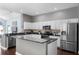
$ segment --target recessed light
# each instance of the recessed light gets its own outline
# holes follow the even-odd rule
[[[54,10],[57,10],[57,8],[54,8]]]

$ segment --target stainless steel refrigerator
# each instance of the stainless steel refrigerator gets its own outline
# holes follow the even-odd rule
[[[68,23],[67,26],[67,35],[66,46],[66,50],[71,51],[77,53],[78,51],[78,33],[77,35],[78,31],[78,23]]]

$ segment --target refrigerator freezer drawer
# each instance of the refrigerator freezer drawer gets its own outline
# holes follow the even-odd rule
[[[75,52],[75,49],[74,44],[67,43],[66,46],[66,50],[73,52]]]

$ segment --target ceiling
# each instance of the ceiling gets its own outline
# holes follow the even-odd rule
[[[32,16],[34,16],[46,13],[53,12],[60,10],[69,8],[78,6],[78,4],[76,3],[0,3],[0,8],[3,9],[8,10],[12,12],[13,11],[18,12]]]

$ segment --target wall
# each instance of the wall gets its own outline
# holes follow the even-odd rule
[[[1,37],[0,38],[1,43],[0,41],[1,46],[0,44],[1,48],[2,46],[5,47],[5,39],[4,41],[5,38],[3,34],[5,33],[6,29],[6,21],[4,19],[0,19],[1,24],[0,25],[4,26],[3,27],[3,33],[0,34]]]
[[[15,12],[11,12],[8,14],[9,15],[5,17],[5,13],[4,16],[3,20],[4,19],[6,19],[5,28],[5,33],[12,33],[12,28],[13,24],[12,23],[16,21],[17,23],[17,32],[23,32],[24,30],[24,22],[30,22],[31,21],[31,17],[30,16],[19,13]],[[7,48],[8,47],[7,43],[8,45],[8,41],[4,35],[1,41],[1,46],[4,46],[2,47]]]
[[[23,18],[24,22],[33,22],[33,17],[28,15],[23,14]]]
[[[16,21],[17,23],[18,32],[23,32],[24,30],[24,23],[27,22],[27,23],[31,22],[32,18],[32,16],[27,15],[19,13],[13,12],[11,14],[10,12],[9,18],[7,22],[7,26],[11,26],[10,27],[11,30],[12,24],[12,22]],[[13,32],[10,30],[9,30],[9,32]],[[30,23],[29,26],[31,25]],[[27,24],[26,23],[26,25],[27,25]],[[7,28],[7,27],[6,26],[6,28]]]
[[[11,33],[12,31],[12,24],[15,20],[17,22],[17,26],[18,32],[22,32],[23,30],[23,23],[22,14],[14,12],[11,12],[7,17],[9,18],[5,21],[7,22],[3,24],[5,24],[5,33]],[[8,39],[7,41],[8,38],[4,36],[6,35],[3,35],[1,41],[1,46],[5,48],[8,48]],[[9,26],[9,30],[8,32],[8,28]]]
[[[8,17],[10,13],[10,12],[6,10],[0,9],[0,22],[2,23],[4,30],[4,32],[2,36],[1,37],[1,47],[6,47],[6,42],[4,34],[6,31],[6,21],[10,18]]]
[[[27,15],[23,14],[23,20],[24,26],[23,24],[24,28],[25,29],[31,29],[33,20],[32,16]]]
[[[11,12],[3,9],[0,9],[0,18],[4,20],[6,20],[10,17],[8,17],[10,13]]]
[[[12,32],[12,28],[11,30],[12,26],[12,24],[15,20],[17,23],[17,32],[22,32],[23,30],[23,21],[22,14],[14,12],[12,12],[11,14],[10,12],[9,19],[7,21],[6,28],[6,32],[8,32],[7,28],[8,30],[8,25],[10,27],[11,31],[9,32]]]
[[[63,10],[57,11],[56,12],[48,13],[40,15],[34,17],[34,20],[35,22],[44,21],[56,20],[61,19],[61,20],[65,19],[78,18],[78,7],[74,7],[72,8],[67,9]]]

